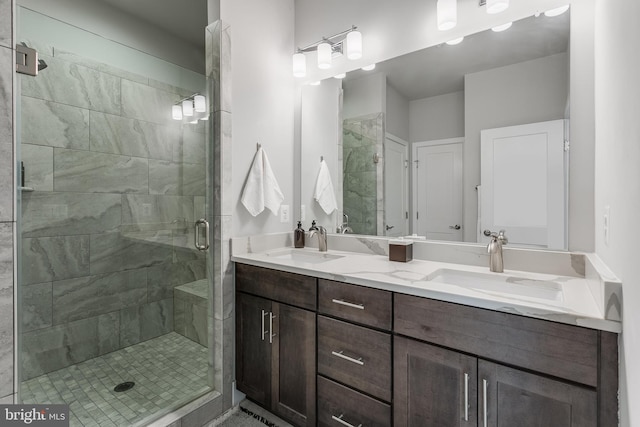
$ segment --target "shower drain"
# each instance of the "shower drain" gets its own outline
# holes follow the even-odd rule
[[[114,391],[117,392],[124,392],[129,390],[135,386],[135,382],[129,381],[118,384],[119,385],[115,386]]]

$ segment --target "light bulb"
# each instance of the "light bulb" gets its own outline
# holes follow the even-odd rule
[[[184,100],[182,103],[182,112],[185,117],[189,117],[193,116],[194,113],[193,108],[193,104],[192,100],[188,99],[189,100]]]
[[[488,14],[496,14],[502,12],[508,8],[509,6],[509,0],[486,0],[486,10]]]
[[[559,7],[544,12],[545,16],[549,17],[553,17],[558,16],[564,13],[569,9],[569,5]]]
[[[337,79],[342,79],[346,77],[346,73],[341,73],[336,75],[333,77]]]
[[[318,68],[323,69],[327,69],[331,67],[332,61],[332,48],[330,44],[325,42],[319,44],[317,48],[317,52]]]
[[[347,46],[347,55],[348,59],[353,60],[360,59],[362,56],[362,34],[358,31],[355,30],[348,33],[346,38]]]
[[[374,69],[375,69],[376,65],[375,63],[362,67],[361,69],[365,71],[370,71]]]
[[[194,95],[194,103],[195,111],[198,112],[203,113],[201,112],[206,112],[206,99],[204,96],[200,95],[196,95],[195,97]]]
[[[437,0],[437,21],[438,29],[442,31],[450,30],[456,26],[457,22],[457,0]]]
[[[464,39],[464,37],[460,37],[458,38],[457,38],[450,40],[445,43],[448,45],[456,45],[461,43]]]
[[[300,52],[297,53],[292,56],[293,72],[294,77],[305,77],[306,73],[306,58],[304,54]]]
[[[181,120],[183,119],[182,108],[180,105],[173,105],[172,110],[172,118],[175,120]]]
[[[321,83],[321,81],[316,81],[309,83],[311,86],[319,86]]]
[[[492,31],[496,32],[500,32],[504,31],[508,29],[512,26],[512,22],[508,22],[510,23],[503,24],[492,28]]]

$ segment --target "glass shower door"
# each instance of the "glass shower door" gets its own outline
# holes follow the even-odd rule
[[[205,77],[22,7],[18,18],[19,41],[37,49],[46,67],[36,76],[19,76],[19,163],[24,169],[19,208],[21,243],[19,284],[20,397],[24,403],[69,403],[72,425],[142,425],[212,390],[212,278],[212,255],[207,243],[211,233],[206,223],[211,217],[211,151],[204,121],[172,120],[172,106],[205,91]],[[136,70],[114,59],[136,56]],[[56,34],[42,34],[44,28]]]

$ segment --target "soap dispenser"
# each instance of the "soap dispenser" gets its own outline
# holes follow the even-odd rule
[[[316,220],[313,220],[312,223],[311,228],[310,226],[309,231],[315,230],[318,231],[318,228],[316,224]]]
[[[302,225],[301,221],[298,221],[297,227],[294,231],[294,247],[297,248],[304,248],[305,244],[305,231],[302,227]]]

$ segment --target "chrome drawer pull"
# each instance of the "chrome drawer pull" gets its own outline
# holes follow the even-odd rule
[[[363,310],[365,309],[364,305],[360,304],[356,304],[337,299],[332,299],[332,302],[337,304],[342,305],[349,307]]]
[[[467,421],[469,420],[469,388],[468,390],[469,382],[469,374],[464,372],[464,420]]]
[[[332,351],[332,355],[343,359],[361,366],[364,366],[364,363],[361,358],[356,359],[343,354],[343,351],[337,352],[336,351]]]
[[[487,400],[488,386],[488,381],[485,379],[483,379],[483,423],[484,427],[488,427],[488,416],[487,412],[488,406]]]
[[[362,425],[361,423],[356,426],[347,422],[344,419],[343,421],[344,414],[342,414],[338,417],[332,415],[332,419],[345,426],[350,427],[362,427]]]
[[[273,320],[276,316],[271,313],[269,313],[269,343],[272,344],[273,342],[273,338],[277,335],[273,333]]]

